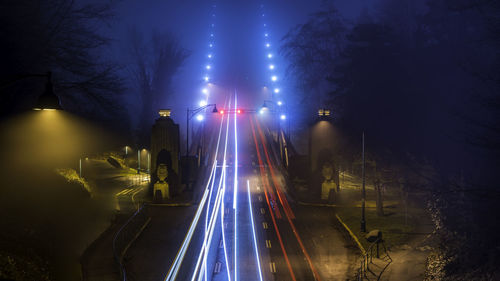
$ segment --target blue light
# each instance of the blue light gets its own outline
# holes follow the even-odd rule
[[[209,47],[212,48],[213,46],[213,44],[209,44]]]
[[[286,115],[282,114],[280,117],[281,120],[285,120],[286,119]]]
[[[269,48],[270,46],[270,44],[268,43],[266,43],[266,47]]]
[[[277,104],[278,106],[282,106],[283,102],[282,104],[282,101],[278,101]]]
[[[268,58],[272,58],[273,56],[270,52],[267,56]]]
[[[268,33],[264,33],[266,34],[263,36],[268,37]]]
[[[199,121],[203,121],[204,120],[204,116],[200,114],[199,113],[196,117],[197,120]]]
[[[214,34],[210,34],[210,37],[214,37]]]
[[[209,70],[211,69],[211,66],[210,65],[206,65],[206,69]]]
[[[208,54],[208,58],[212,58],[212,54]]]

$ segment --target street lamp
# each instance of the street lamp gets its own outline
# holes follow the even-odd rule
[[[33,110],[62,110],[58,96],[54,94],[53,90],[53,86],[51,77],[52,73],[48,72],[45,74],[26,74],[20,75],[16,77],[12,80],[5,83],[0,86],[0,90],[1,90],[18,81],[23,80],[29,78],[33,78],[40,77],[47,78],[47,82],[45,86],[45,91],[39,97],[37,103],[33,108]]]
[[[34,108],[34,110],[61,110],[62,108],[60,105],[60,101],[58,97],[54,94],[53,89],[53,85],[51,79],[51,72],[49,72],[44,76],[47,77],[47,82],[45,86],[45,90],[43,94],[39,97],[37,104]]]
[[[187,123],[186,128],[186,156],[189,156],[189,122],[196,114],[209,107],[213,106],[212,114],[213,113],[218,113],[218,111],[216,105],[217,104],[206,104],[206,105],[199,107],[195,109],[191,109],[187,108],[187,112],[186,119]]]

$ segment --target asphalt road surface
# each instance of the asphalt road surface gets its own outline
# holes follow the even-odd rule
[[[257,115],[252,113],[238,114],[236,94],[226,102],[225,108],[235,109],[224,113],[211,131],[210,138],[215,140],[209,149],[213,158],[208,161],[204,178],[199,181],[197,203],[189,207],[159,207],[151,209],[151,223],[129,249],[125,261],[128,280],[246,280],[250,281],[261,280],[347,280],[355,263],[356,254],[348,249],[342,235],[332,226],[333,211],[327,208],[296,205],[287,193],[288,189],[277,154],[273,149],[269,125]]]

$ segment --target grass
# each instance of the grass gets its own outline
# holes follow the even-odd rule
[[[65,178],[68,182],[76,183],[80,186],[92,196],[92,190],[88,182],[84,179],[80,177],[76,170],[69,168],[58,168],[55,172]]]
[[[413,204],[407,207],[402,203],[398,188],[393,186],[388,186],[383,194],[384,208],[384,216],[378,216],[376,211],[375,192],[373,185],[368,179],[366,185],[365,219],[367,232],[376,229],[382,231],[383,238],[387,247],[397,247],[408,243],[422,227],[421,226],[428,223],[428,215],[423,207]],[[369,247],[369,244],[365,238],[366,233],[361,232],[361,180],[357,177],[347,173],[340,176],[342,202],[336,209],[337,213],[345,223],[358,238],[365,249]]]
[[[408,243],[411,238],[411,234],[416,232],[418,225],[421,221],[420,217],[425,215],[424,210],[414,208],[409,210],[407,219],[405,219],[405,213],[401,210],[385,209],[386,216],[377,216],[375,208],[365,208],[365,214],[366,228],[368,232],[375,229],[382,231],[383,239],[385,240],[386,246],[391,247],[399,246]],[[339,207],[335,210],[344,222],[359,239],[365,249],[368,249],[370,243],[366,241],[365,237],[366,233],[361,232],[361,208],[357,207]]]

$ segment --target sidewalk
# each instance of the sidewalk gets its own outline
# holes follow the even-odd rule
[[[112,242],[115,235],[126,220],[126,215],[118,215],[114,223],[107,229],[86,249],[81,258],[81,262],[83,281],[116,281],[121,277],[114,259]]]

